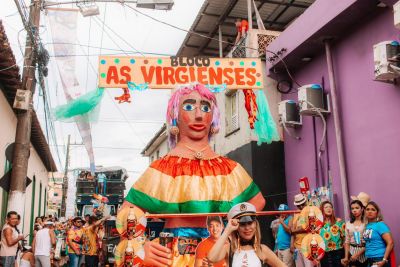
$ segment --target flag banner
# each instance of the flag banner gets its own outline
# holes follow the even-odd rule
[[[48,19],[51,26],[51,33],[53,41],[53,47],[56,63],[59,71],[64,93],[68,104],[80,97],[85,91],[79,83],[75,74],[75,58],[72,56],[64,56],[67,55],[75,55],[75,47],[71,41],[77,39],[77,17],[79,13],[76,11],[57,9],[56,11],[52,10],[48,11]],[[95,162],[92,141],[90,119],[88,118],[89,114],[83,114],[85,115],[75,116],[74,118],[89,158],[92,173],[94,174],[95,170]]]

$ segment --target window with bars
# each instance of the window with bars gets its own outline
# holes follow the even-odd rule
[[[239,129],[238,98],[238,94],[237,90],[231,90],[226,93],[225,98],[226,96],[225,103],[225,135],[228,135]]]

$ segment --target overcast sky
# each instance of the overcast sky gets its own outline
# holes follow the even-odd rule
[[[128,189],[148,165],[148,158],[144,158],[139,154],[145,145],[159,129],[165,120],[165,112],[170,90],[148,90],[144,92],[135,92],[132,96],[132,103],[117,104],[113,98],[121,94],[122,89],[109,89],[102,100],[98,123],[92,124],[92,134],[96,165],[111,166],[121,166],[127,169],[130,177],[127,182]],[[187,33],[152,20],[134,12],[118,3],[99,3],[100,11],[99,19],[105,22],[115,33],[105,27],[107,34],[103,33],[98,19],[78,15],[78,39],[70,42],[83,45],[76,47],[76,73],[82,92],[93,90],[97,87],[97,59],[101,49],[86,46],[98,47],[103,46],[102,53],[119,53],[104,48],[119,49],[118,46],[127,51],[133,51],[132,46],[141,51],[174,55],[178,50]],[[22,53],[25,42],[25,33],[14,0],[1,1],[0,18],[4,24],[9,41],[18,62],[22,64]],[[176,0],[171,11],[140,10],[158,19],[188,30],[193,22],[204,0]],[[61,172],[65,163],[65,147],[68,134],[71,134],[71,140],[73,144],[80,144],[82,141],[74,123],[65,123],[55,122],[55,131],[59,151],[58,156],[55,147],[55,141],[51,138],[50,143],[53,152],[53,156]],[[52,107],[65,103],[65,98],[60,83],[59,76],[53,57],[49,64],[49,71],[47,91],[50,96],[50,103]],[[70,157],[70,168],[89,166],[89,161],[85,150],[82,145],[73,145]],[[51,43],[51,31],[46,15],[42,12],[40,32],[43,43]],[[44,122],[43,101],[37,90],[34,100],[34,107],[40,119]],[[128,42],[129,46],[114,33],[119,35]],[[46,45],[51,55],[51,44]],[[77,8],[71,4],[63,6]],[[20,48],[18,42],[18,34],[20,30],[19,38]],[[44,125],[42,130],[46,133]]]

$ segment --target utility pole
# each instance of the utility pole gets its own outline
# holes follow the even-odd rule
[[[30,153],[31,123],[32,117],[33,97],[31,97],[28,110],[17,110],[17,123],[15,141],[15,145],[12,163],[12,167],[9,198],[7,210],[9,211],[13,210],[20,214],[22,223],[24,220],[24,210],[27,172]],[[36,46],[39,34],[40,8],[41,0],[31,0],[29,18],[27,22],[23,14],[24,14],[18,0],[15,1],[19,12],[22,18],[27,34],[22,80],[22,89],[25,90],[30,91],[32,96],[35,90],[36,83],[35,76],[35,72],[37,60],[37,55],[38,51]]]
[[[66,158],[64,173],[63,181],[62,194],[61,213],[61,217],[65,217],[66,213],[66,202],[68,187],[68,174],[69,160],[70,142],[70,135],[68,135],[67,147]]]

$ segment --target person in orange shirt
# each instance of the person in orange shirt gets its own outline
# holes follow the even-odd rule
[[[201,242],[198,246],[196,250],[195,267],[209,266],[218,267],[228,267],[227,261],[229,259],[224,259],[218,262],[213,264],[207,259],[207,255],[214,245],[217,240],[221,235],[224,226],[221,217],[217,216],[209,216],[207,219],[207,228],[210,236]]]

